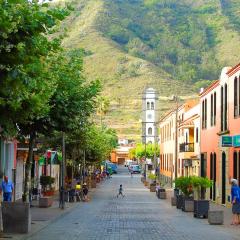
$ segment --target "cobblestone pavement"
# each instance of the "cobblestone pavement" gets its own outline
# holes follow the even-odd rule
[[[68,214],[60,218],[32,236],[25,239],[38,240],[42,239],[51,240],[104,240],[123,240],[128,239],[135,240],[202,240],[206,239],[215,240],[235,240],[240,239],[240,231],[229,229],[222,226],[213,226],[208,224],[206,220],[193,218],[191,214],[184,213],[171,206],[168,201],[157,199],[154,193],[150,193],[143,185],[140,181],[140,176],[136,175],[131,178],[127,170],[122,167],[117,175],[101,184],[94,194],[92,199],[89,203],[81,204]],[[119,184],[123,184],[125,198],[116,198],[117,191]]]

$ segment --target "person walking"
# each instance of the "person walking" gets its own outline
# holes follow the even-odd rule
[[[133,178],[133,171],[131,169],[130,174],[131,174],[131,178]]]
[[[232,179],[231,182],[232,187],[231,188],[231,192],[232,210],[232,221],[231,225],[236,225],[240,224],[240,217],[239,219],[240,213],[240,190],[238,186],[238,182],[237,179]]]
[[[10,202],[12,201],[13,184],[11,181],[11,180],[8,179],[8,176],[4,176],[4,180],[2,181],[1,190],[3,193],[3,201]]]
[[[81,190],[82,188],[80,182],[77,182],[76,187],[75,185],[76,197],[76,201],[78,202],[82,200],[81,195]]]
[[[122,183],[119,188],[119,191],[117,195],[117,199],[121,194],[122,198],[126,196],[123,194],[123,190]]]
[[[88,190],[87,185],[85,182],[83,185],[83,191],[82,189],[83,193],[83,199],[85,202],[89,201],[88,194]]]

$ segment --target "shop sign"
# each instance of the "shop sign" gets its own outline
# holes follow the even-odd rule
[[[240,135],[237,135],[233,136],[233,146],[236,147],[240,147]]]
[[[233,143],[233,139],[232,136],[222,136],[222,142],[221,140],[222,144],[222,147],[231,147]]]

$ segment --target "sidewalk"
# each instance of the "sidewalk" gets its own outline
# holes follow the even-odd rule
[[[9,234],[1,233],[0,235],[0,239],[5,239],[22,240],[26,239],[31,236],[40,231],[46,227],[53,222],[69,213],[75,208],[84,204],[89,204],[86,202],[75,202],[71,203],[67,202],[65,204],[65,209],[63,210],[59,208],[59,196],[55,194],[53,204],[51,207],[47,208],[39,208],[38,205],[38,201],[34,201],[32,202],[33,206],[31,209],[32,224],[31,225],[31,232],[27,234]],[[95,189],[90,188],[92,189],[89,189],[89,194],[90,200],[92,197],[93,192],[94,194]]]
[[[210,210],[222,210],[224,214],[224,223],[223,225],[219,225],[219,227],[225,228],[227,231],[236,232],[236,236],[239,236],[239,240],[240,238],[240,224],[239,226],[235,226],[231,225],[232,215],[232,209],[225,206],[216,204],[210,201]],[[166,189],[167,195],[167,200],[169,203],[170,206],[171,204],[171,198],[173,195],[173,190],[169,188],[170,189]],[[193,213],[189,212],[185,212],[186,216],[193,217]],[[206,219],[201,219],[204,220],[208,225],[208,220]],[[177,207],[173,206],[171,207],[175,208]],[[176,209],[176,211],[181,211],[177,209]],[[153,194],[155,194],[154,192]],[[161,201],[160,199],[159,201]]]

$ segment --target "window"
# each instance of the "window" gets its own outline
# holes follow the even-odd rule
[[[147,102],[147,110],[150,110],[150,102]]]
[[[225,130],[224,129],[223,124],[223,115],[224,117],[223,111],[224,107],[223,109],[223,87],[221,87],[221,131]]]
[[[199,130],[200,129],[196,128],[196,143],[198,143],[199,139]]]
[[[147,117],[149,118],[147,119],[152,119],[152,115],[150,114],[149,113]]]
[[[211,94],[211,110],[210,121],[212,127],[213,125],[213,94]]]
[[[202,102],[202,129],[206,128],[205,127],[205,123],[204,122],[205,118],[204,113],[205,115],[205,108],[204,99]]]
[[[240,180],[240,150],[238,153],[236,150],[233,154],[233,178],[238,180],[239,183]]]
[[[207,99],[204,99],[202,103],[202,129],[208,128],[207,127]]]
[[[151,102],[151,110],[154,110],[154,102]]]
[[[150,126],[148,129],[148,135],[152,135],[152,128]]]
[[[205,128],[207,128],[207,99],[205,99]]]
[[[213,109],[214,107],[213,112],[213,124],[215,127],[216,123],[216,100],[217,102],[216,96],[216,92],[214,92],[214,102],[213,106],[214,104]]]
[[[225,84],[224,91],[225,92],[224,97],[224,130],[226,131],[228,128],[227,120],[227,116],[228,106],[227,108],[228,98],[227,100],[228,96],[227,89],[228,89],[227,84]]]
[[[235,77],[234,82],[234,117],[238,116],[238,81],[237,77]]]

